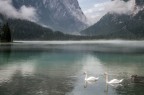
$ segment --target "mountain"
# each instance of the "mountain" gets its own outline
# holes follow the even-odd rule
[[[77,32],[81,30],[86,28],[87,26],[86,21],[87,23],[87,20],[81,9],[77,0],[12,0],[12,3],[14,7],[18,9],[22,6],[24,5],[27,6],[31,6],[35,8],[36,8],[38,14],[39,22],[40,23],[49,27],[53,29],[54,30],[62,31],[68,33]]]
[[[82,31],[81,30],[81,34],[85,35],[94,36],[98,36],[104,38],[116,38],[133,39],[143,39],[144,37],[144,10],[140,10],[137,14],[133,14],[129,15],[123,14],[109,13],[102,17],[98,22],[86,29]],[[136,0],[136,6],[141,7],[144,5],[144,0]]]

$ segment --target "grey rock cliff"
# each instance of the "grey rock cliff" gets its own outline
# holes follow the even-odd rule
[[[56,31],[62,31],[67,33],[76,32],[77,32],[87,27],[87,23],[86,25],[87,20],[81,9],[77,0],[12,0],[13,2],[14,8],[15,6],[18,10],[22,5],[29,6],[31,6],[37,9],[38,16],[39,20],[39,23],[43,24],[48,26]]]

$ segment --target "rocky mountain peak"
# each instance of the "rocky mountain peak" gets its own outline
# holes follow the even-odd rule
[[[68,33],[79,31],[87,27],[87,23],[86,25],[87,20],[85,15],[83,13],[81,9],[77,0],[11,0],[13,1],[13,5],[17,8],[19,8],[23,5],[27,6],[31,6],[37,9],[38,12],[39,22],[40,23],[48,26],[55,30],[62,31]]]

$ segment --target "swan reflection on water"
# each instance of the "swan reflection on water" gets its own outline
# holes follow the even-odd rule
[[[84,81],[85,83],[84,84],[84,88],[87,88],[89,84],[90,85],[95,84],[98,82],[96,81],[91,82],[89,81]]]

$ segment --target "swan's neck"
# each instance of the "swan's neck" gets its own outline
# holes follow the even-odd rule
[[[108,74],[106,74],[106,83],[108,83]]]
[[[87,78],[87,72],[85,75],[85,81]]]

